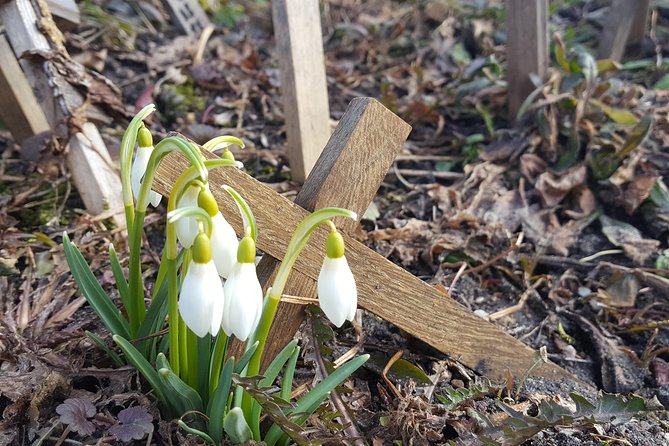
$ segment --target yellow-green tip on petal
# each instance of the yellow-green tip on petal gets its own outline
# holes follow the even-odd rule
[[[326,243],[326,254],[328,258],[340,258],[344,256],[345,251],[345,247],[344,240],[341,234],[335,229],[333,229],[328,236]]]
[[[223,152],[221,155],[222,158],[225,159],[232,161],[236,161],[235,160],[234,154],[230,151],[228,147],[225,147]]]
[[[205,264],[209,262],[212,258],[212,250],[211,243],[209,238],[204,232],[200,232],[195,239],[193,243],[192,250],[193,262],[201,264]]]
[[[237,259],[238,263],[254,263],[255,259],[256,251],[256,247],[255,243],[253,239],[249,234],[240,241],[237,253]]]
[[[207,212],[212,217],[216,215],[219,210],[218,205],[211,191],[206,186],[200,190],[198,197],[198,206]]]
[[[139,147],[153,147],[153,140],[152,135],[149,129],[142,125],[138,132],[138,143]]]

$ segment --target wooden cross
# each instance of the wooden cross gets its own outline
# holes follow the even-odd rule
[[[293,230],[308,213],[299,203],[311,209],[348,203],[356,212],[366,208],[409,132],[410,127],[375,100],[364,98],[352,101],[296,201],[292,202],[243,172],[232,168],[215,169],[210,174],[211,189],[229,220],[240,236],[243,230],[241,218],[237,214],[235,204],[219,186],[229,184],[244,196],[253,210],[259,227],[258,248],[265,252],[259,268],[266,286],[269,272],[284,255]],[[466,308],[351,237],[354,225],[345,221],[335,221],[345,237],[347,258],[356,279],[359,295],[359,305],[479,372],[500,379],[508,369],[516,377],[522,377],[535,362],[535,351],[488,322],[474,315]],[[327,228],[320,228],[313,233],[309,243],[296,262],[286,292],[308,291],[314,297],[315,285],[323,259]],[[303,316],[289,305],[281,304],[279,314],[272,327],[266,352],[268,357],[293,336]],[[189,164],[181,154],[173,154],[163,161],[156,176],[155,189],[165,195],[169,194],[172,184]],[[575,379],[568,373],[551,362],[533,371],[533,375],[559,379]],[[204,156],[214,157],[207,151]]]

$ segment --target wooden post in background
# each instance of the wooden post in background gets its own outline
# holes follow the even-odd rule
[[[52,51],[52,46],[38,27],[45,18],[38,13],[30,0],[14,0],[0,5],[0,17],[15,55],[19,59],[27,78],[33,87],[38,100],[51,127],[55,130],[58,126],[67,125],[68,119],[84,102],[82,95],[62,77],[51,61],[41,62],[20,58],[23,53],[30,50]],[[120,179],[105,145],[97,128],[93,123],[86,122],[79,131],[68,128],[69,138],[68,165],[75,184],[88,211],[95,215],[110,210],[120,211],[112,217],[117,225],[125,226]]]
[[[600,36],[600,42],[598,50],[598,59],[612,59],[618,61],[622,59],[628,42],[634,42],[642,39],[645,33],[648,10],[650,5],[649,0],[613,0],[611,9],[606,18],[606,24]]]
[[[4,34],[0,34],[0,83],[0,117],[12,134],[16,142],[21,143],[26,139],[38,133],[50,130],[49,124],[9,44]]]
[[[506,0],[507,16],[506,20],[507,38],[507,63],[508,101],[511,120],[515,119],[518,110],[526,98],[535,88],[530,78],[530,74],[535,73],[542,79],[546,78],[549,59],[548,34],[548,0]]]
[[[318,0],[272,0],[274,32],[277,45],[277,56],[279,63],[287,139],[287,153],[293,177],[296,181],[304,182],[330,137],[329,110],[320,18],[319,4]]]
[[[628,43],[637,43],[643,40],[646,35],[648,27],[648,18],[651,4],[651,0],[636,0],[637,8],[628,40]]]

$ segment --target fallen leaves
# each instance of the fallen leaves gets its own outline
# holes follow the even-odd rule
[[[97,411],[95,407],[90,401],[78,398],[71,398],[66,400],[56,408],[56,412],[60,415],[60,420],[63,424],[67,425],[69,429],[81,435],[86,436],[93,434],[95,431],[95,425],[89,419],[96,415]]]
[[[640,265],[646,264],[658,251],[660,244],[658,240],[644,238],[639,230],[630,224],[610,218],[605,215],[603,215],[598,218],[602,226],[602,232],[612,244],[622,248],[627,256],[636,262]]]

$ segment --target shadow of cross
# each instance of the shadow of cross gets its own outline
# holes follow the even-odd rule
[[[244,196],[255,215],[259,230],[257,245],[265,254],[258,269],[266,286],[278,260],[283,258],[294,228],[310,213],[297,202],[312,209],[328,206],[344,206],[363,213],[409,133],[410,127],[374,99],[360,98],[352,101],[313,170],[294,203],[238,169],[222,168],[211,170],[209,178],[212,192],[239,236],[243,233],[242,221],[232,200],[220,186],[228,184]],[[359,296],[359,306],[375,314],[481,373],[499,379],[508,370],[516,377],[522,377],[535,362],[535,351],[493,325],[472,314],[469,310],[351,237],[354,224],[343,220],[335,220],[345,239],[347,259],[356,279]],[[286,294],[315,296],[316,282],[323,259],[328,228],[322,227],[316,230],[294,265]],[[294,334],[303,318],[302,309],[282,302],[268,339],[266,357],[272,357]],[[165,195],[169,193],[173,183],[189,164],[181,154],[171,154],[161,164],[154,183],[155,190]],[[532,374],[555,379],[574,379],[569,373],[551,362],[535,370]],[[206,151],[205,157],[215,157]]]

